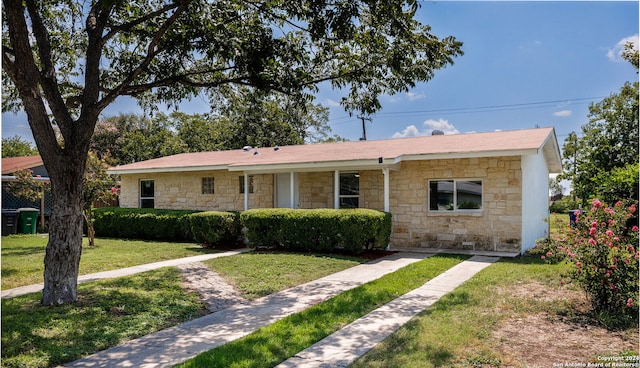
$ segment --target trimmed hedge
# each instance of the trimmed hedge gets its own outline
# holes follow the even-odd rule
[[[115,208],[98,208],[94,210],[94,226],[97,236],[133,239],[156,240],[165,240],[188,241],[192,240],[191,232],[189,224],[185,217],[197,211],[177,210],[145,209]]]
[[[391,214],[384,212],[365,209],[347,209],[343,210],[325,209],[259,209],[249,210],[242,213],[209,211],[205,212],[181,210],[111,208],[96,208],[94,212],[94,224],[96,236],[152,240],[194,241],[209,246],[239,244],[242,238],[242,226],[247,228],[246,235],[252,247],[280,248],[285,250],[307,252],[327,252],[337,250],[344,250],[354,254],[359,254],[365,249],[383,249],[388,245],[391,232]]]
[[[225,212],[210,211],[206,212],[194,213],[187,216],[193,240],[206,246],[212,246],[226,244],[239,244],[241,241],[242,226],[241,226],[239,213],[235,212]]]
[[[343,210],[327,209],[255,209],[246,211],[240,214],[242,224],[248,229],[247,234],[251,246],[255,248],[263,247],[278,248],[291,251],[322,252],[337,250],[345,250],[351,253],[358,254],[365,249],[384,249],[388,245],[391,232],[391,214],[384,212],[366,209],[348,209]]]

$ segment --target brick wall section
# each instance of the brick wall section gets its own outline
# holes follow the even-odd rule
[[[506,157],[504,158],[478,158],[403,162],[400,171],[392,171],[390,178],[390,211],[393,217],[392,245],[403,247],[416,247],[481,250],[519,252],[521,240],[521,180],[520,157]],[[481,179],[483,183],[483,208],[481,212],[428,212],[428,179]]]
[[[121,187],[120,206],[126,208],[139,208],[139,181],[146,179],[153,179],[155,187],[155,208],[170,209],[219,210],[244,210],[244,194],[240,193],[240,173],[222,171],[211,171],[122,175],[121,180]],[[249,193],[249,208],[264,208],[273,207],[273,175],[254,175],[254,193]],[[202,194],[202,177],[214,177],[214,194]]]

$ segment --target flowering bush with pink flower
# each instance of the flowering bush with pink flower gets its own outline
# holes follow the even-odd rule
[[[638,316],[638,290],[639,286],[638,265],[640,254],[638,247],[638,227],[635,223],[637,219],[635,214],[637,209],[636,203],[625,201],[619,201],[613,206],[609,206],[597,199],[593,199],[591,209],[578,214],[575,227],[569,226],[561,230],[558,234],[544,242],[540,242],[533,253],[539,255],[548,262],[569,261],[573,266],[569,275],[589,294],[594,310],[599,313],[604,312],[615,315]]]

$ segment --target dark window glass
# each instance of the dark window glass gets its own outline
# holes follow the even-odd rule
[[[140,180],[140,208],[154,208],[154,196],[155,198],[154,182],[153,180]]]
[[[359,173],[340,173],[340,183],[339,196],[340,208],[359,208]]]
[[[433,180],[429,182],[429,210],[434,211],[474,210],[478,210],[482,209],[482,181],[478,180]]]
[[[212,177],[203,177],[202,180],[202,194],[214,194],[214,178]]]

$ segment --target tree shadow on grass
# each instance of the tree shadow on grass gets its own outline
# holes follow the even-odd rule
[[[200,315],[203,308],[196,296],[185,295],[180,286],[180,276],[175,268],[165,268],[132,276],[79,285],[79,301],[73,305],[50,307],[43,307],[38,303],[42,293],[35,293],[2,301],[2,355],[3,365],[11,366],[12,361],[44,359],[44,363],[36,366],[53,366],[74,360],[84,356],[187,320]]]

